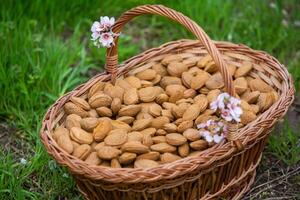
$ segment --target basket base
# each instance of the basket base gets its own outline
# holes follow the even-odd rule
[[[195,199],[204,200],[227,199],[236,200],[241,199],[245,193],[249,190],[255,179],[256,171],[256,166],[249,169],[244,175],[232,180],[229,184],[225,185],[218,191],[212,194],[208,193],[200,198],[197,193],[193,192],[187,196],[181,196],[180,200],[181,199],[188,200],[197,200]],[[124,195],[114,191],[106,191],[94,186],[94,187],[90,185],[88,186],[81,181],[77,181],[77,186],[80,191],[86,200],[92,200],[126,200],[161,200],[159,199],[168,200],[174,200],[178,198],[172,195],[155,198],[149,197],[147,193],[145,192],[138,194],[137,193],[133,194]],[[82,191],[89,191],[88,195]]]

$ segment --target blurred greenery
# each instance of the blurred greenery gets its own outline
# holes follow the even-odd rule
[[[22,154],[16,154],[13,148],[7,150],[0,145],[0,199],[58,199],[64,197],[68,199],[81,199],[72,179],[65,169],[58,167],[45,151],[38,136],[42,118],[46,110],[58,97],[71,90],[77,85],[86,81],[89,77],[91,71],[99,71],[103,70],[105,49],[96,49],[90,41],[90,27],[93,21],[105,15],[118,17],[123,12],[135,6],[145,4],[163,4],[181,12],[188,16],[196,22],[215,40],[223,40],[246,44],[252,48],[266,51],[276,57],[286,66],[293,76],[298,90],[300,79],[300,4],[298,0],[274,1],[246,0],[242,1],[218,0],[193,1],[189,0],[180,1],[164,0],[153,0],[145,1],[131,0],[125,1],[117,0],[111,1],[89,0],[64,1],[54,0],[2,0],[0,4],[0,101],[0,117],[1,121],[18,130],[8,135],[13,139],[15,145],[26,144],[26,151]],[[194,38],[190,33],[175,23],[159,16],[142,16],[134,20],[125,27],[119,45],[120,59],[124,60],[144,50],[164,43],[173,40],[184,38]],[[285,158],[288,148],[279,140],[271,140],[272,151],[281,158]],[[19,163],[21,158],[27,160],[26,164]],[[293,163],[297,160],[289,159],[288,164]],[[291,135],[288,139],[295,140]],[[293,142],[287,144],[298,145]],[[298,156],[294,153],[289,155]]]

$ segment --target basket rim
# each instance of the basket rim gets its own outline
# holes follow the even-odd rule
[[[195,170],[206,169],[221,160],[232,158],[234,154],[241,153],[236,147],[228,142],[223,142],[207,149],[195,156],[187,157],[171,163],[162,164],[157,167],[145,169],[127,168],[114,168],[92,165],[90,165],[83,161],[67,153],[58,146],[51,136],[49,130],[52,130],[51,124],[54,120],[56,115],[63,105],[62,101],[66,101],[72,96],[79,95],[88,89],[87,85],[92,84],[102,79],[106,81],[110,78],[106,73],[100,73],[61,97],[48,109],[43,119],[43,124],[40,131],[40,137],[48,153],[58,162],[63,165],[68,167],[70,171],[74,174],[82,175],[87,178],[94,180],[101,180],[116,183],[120,182],[124,183],[147,182],[151,182],[166,179],[174,178]],[[221,49],[222,55],[226,48],[228,52],[235,50],[247,57],[248,54],[255,58],[263,60],[270,65],[277,68],[285,87],[282,88],[282,92],[277,102],[271,106],[268,110],[264,111],[257,119],[237,131],[242,133],[241,140],[246,149],[250,148],[258,140],[267,135],[260,135],[263,130],[271,126],[279,119],[283,117],[294,98],[294,94],[295,90],[291,76],[285,67],[275,58],[263,51],[254,50],[244,45],[221,41],[214,41],[217,47]],[[190,48],[203,47],[197,40],[182,39],[166,43],[158,47],[152,48],[126,60],[120,66],[119,75],[123,74],[131,70],[129,66],[133,66],[137,64],[136,60],[143,59],[148,60],[156,56],[151,57],[148,55],[154,52],[158,55],[162,54],[162,49],[166,49],[171,53],[173,49],[182,48]],[[246,135],[254,131],[258,137],[250,137]],[[135,177],[129,179],[127,173]]]

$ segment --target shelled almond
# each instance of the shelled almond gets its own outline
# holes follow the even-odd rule
[[[197,128],[197,124],[216,118],[216,113],[210,109],[210,103],[216,99],[220,93],[225,91],[225,83],[222,76],[210,55],[190,57],[185,57],[179,54],[165,56],[160,62],[156,61],[146,69],[135,70],[117,79],[114,83],[97,81],[83,96],[72,96],[64,106],[65,117],[63,122],[55,129],[52,135],[58,146],[66,152],[90,164],[116,168],[124,167],[145,168],[155,167],[161,164],[175,161],[188,156],[197,155],[212,145],[201,137]],[[240,66],[228,65],[229,74],[233,77],[233,85],[238,96],[241,100],[241,105],[243,112],[241,116],[241,121],[238,126],[242,127],[253,121],[261,114],[272,106],[278,100],[279,95],[275,89],[262,79],[251,76],[254,69],[251,62],[244,62]]]

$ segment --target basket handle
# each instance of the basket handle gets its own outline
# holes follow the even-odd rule
[[[221,56],[217,48],[213,42],[205,32],[193,21],[181,13],[174,10],[161,5],[142,5],[144,6],[139,6],[125,12],[116,22],[113,27],[113,33],[120,33],[125,24],[135,17],[145,14],[154,14],[166,17],[179,23],[185,27],[197,37],[204,46],[218,67],[221,74],[224,80],[226,90],[231,96],[235,96],[235,92],[232,79],[224,61]],[[112,81],[114,81],[117,75],[118,57],[117,47],[118,45],[118,37],[116,37],[114,41],[115,45],[107,49],[106,56],[106,64],[105,68],[107,72],[111,74]]]

